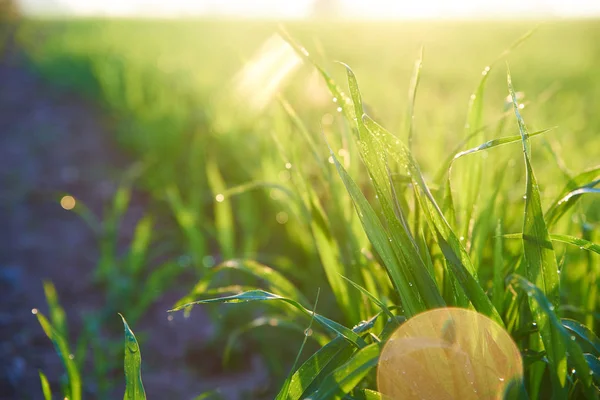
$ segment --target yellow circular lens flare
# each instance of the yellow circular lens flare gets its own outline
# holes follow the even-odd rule
[[[74,197],[68,195],[61,197],[60,203],[61,207],[66,210],[72,210],[75,206],[76,205],[76,201]]]
[[[470,310],[455,308],[441,308],[419,314],[405,322],[390,338],[384,347],[380,357],[377,374],[378,388],[386,399],[453,400],[502,399],[509,382],[522,379],[523,371],[521,355],[516,345],[508,333],[499,325],[487,317]]]

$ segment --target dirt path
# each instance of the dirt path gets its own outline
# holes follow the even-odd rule
[[[50,342],[31,313],[33,307],[47,313],[42,285],[44,278],[52,281],[66,310],[72,332],[77,332],[84,313],[100,308],[104,300],[103,292],[90,284],[98,253],[94,237],[84,222],[73,213],[62,209],[58,202],[60,192],[70,193],[98,214],[115,189],[114,173],[127,164],[106,139],[110,137],[108,123],[94,105],[70,93],[58,93],[25,68],[0,62],[0,225],[0,367],[0,399],[42,399],[37,370],[42,370],[48,374],[56,396],[59,388],[58,379],[63,368]],[[255,398],[241,395],[244,391],[264,385],[266,379],[264,369],[257,360],[252,360],[250,370],[237,375],[202,377],[194,374],[186,364],[191,348],[198,347],[210,335],[211,327],[201,310],[194,311],[188,320],[176,313],[170,322],[165,312],[181,293],[169,293],[150,309],[136,328],[136,333],[145,332],[150,339],[142,348],[144,381],[150,399],[190,399],[206,390],[219,387],[225,398]],[[144,212],[143,198],[134,203],[123,224],[124,236],[130,235],[136,221]],[[94,389],[89,387],[84,398],[95,398]],[[198,358],[191,363],[211,363],[215,361]]]

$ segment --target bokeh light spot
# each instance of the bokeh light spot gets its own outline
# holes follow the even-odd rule
[[[512,382],[522,379],[523,371],[521,355],[516,345],[508,333],[499,325],[487,317],[470,310],[455,308],[440,308],[420,314],[408,320],[390,337],[381,354],[377,375],[378,390],[389,399],[429,399],[433,400],[454,399],[468,400],[489,399],[502,399],[505,391]]]
[[[76,206],[76,202],[75,198],[69,195],[68,195],[61,197],[60,203],[61,207],[66,210],[71,210]]]

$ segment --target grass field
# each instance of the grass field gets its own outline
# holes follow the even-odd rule
[[[181,270],[175,264],[189,264],[199,283],[175,307],[201,300],[211,302],[263,302],[222,308],[209,306],[223,333],[234,334],[265,325],[279,325],[253,333],[277,383],[271,396],[281,399],[378,398],[374,376],[379,350],[400,320],[443,305],[472,308],[500,323],[512,336],[524,356],[526,390],[531,398],[595,398],[595,383],[600,370],[600,342],[593,332],[597,329],[600,204],[597,197],[599,180],[600,26],[596,20],[546,22],[520,43],[537,22],[290,22],[284,26],[297,47],[295,57],[303,61],[262,108],[260,96],[269,82],[253,77],[242,95],[232,96],[233,78],[267,39],[280,29],[275,23],[223,20],[147,21],[125,20],[24,21],[19,38],[32,67],[50,82],[82,92],[98,102],[115,121],[115,141],[139,161],[137,170],[128,172],[106,219],[97,223],[102,229],[97,279],[111,289],[131,327]],[[132,186],[148,192],[154,201],[148,215],[141,220],[126,257],[117,257],[113,238]],[[295,364],[295,375],[288,374],[305,332],[310,342]],[[135,297],[110,286],[125,279]],[[490,141],[487,145],[451,161],[454,155]],[[165,229],[153,230],[153,220],[166,220]],[[508,67],[514,88],[511,99],[507,83]],[[330,75],[329,88],[318,67]],[[292,337],[284,329],[297,330]]]

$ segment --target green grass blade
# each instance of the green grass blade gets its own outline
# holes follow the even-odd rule
[[[600,340],[595,333],[586,326],[577,321],[570,319],[563,318],[561,321],[564,327],[570,331],[574,333],[584,341],[591,345],[595,352],[595,354],[598,358],[600,355]]]
[[[579,247],[579,249],[584,250],[584,249],[595,253],[600,254],[600,245],[587,240],[567,235],[555,234],[550,235],[551,240],[565,243],[573,245]]]
[[[67,373],[68,383],[68,392],[67,397],[72,400],[81,400],[82,396],[82,384],[80,374],[73,356],[70,352],[66,338],[61,335],[51,324],[42,313],[35,309],[34,308],[34,313],[48,338],[51,340],[54,345],[55,349],[63,364]]]
[[[124,326],[125,335],[124,358],[124,368],[126,384],[126,388],[124,396],[124,400],[145,400],[146,396],[142,381],[141,372],[141,355],[139,346],[134,334],[129,327],[124,317],[120,313]]]
[[[43,394],[45,400],[50,400],[52,399],[52,395],[50,385],[45,375],[42,371],[39,371],[39,375]]]
[[[504,262],[502,240],[502,225],[499,219],[496,229],[496,234],[494,246],[494,264],[493,279],[492,298],[492,302],[500,314],[503,315],[504,292],[505,294],[504,280],[505,276],[504,271]]]
[[[390,156],[395,158],[399,165],[404,166],[409,172],[414,185],[418,186],[423,196],[418,195],[419,202],[438,244],[465,293],[478,311],[486,315],[503,325],[502,319],[478,282],[474,268],[466,251],[449,225],[442,212],[432,195],[421,173],[419,168],[407,147],[390,133],[366,115],[362,115],[369,132],[384,142],[386,147],[399,150],[390,152]]]
[[[332,371],[348,359],[351,354],[352,349],[349,342],[338,336],[315,353],[294,373],[289,381],[289,386],[286,394],[282,388],[275,400],[301,400],[307,397],[302,395],[311,387],[318,383],[318,378],[327,371]],[[377,315],[365,323],[353,328],[353,332],[360,334],[364,334],[373,328]]]
[[[584,356],[588,364],[590,371],[592,374],[593,381],[596,388],[596,390],[600,391],[600,359],[594,355],[586,353]]]
[[[361,286],[351,280],[347,278],[342,276],[348,283],[358,290],[380,308],[384,314],[388,315],[392,320],[395,320],[395,316],[384,303],[371,293]]]
[[[549,301],[553,309],[558,309],[560,304],[559,279],[557,262],[547,229],[541,206],[540,193],[530,160],[531,149],[528,132],[523,119],[520,114],[516,96],[509,71],[507,77],[509,91],[522,140],[526,171],[526,188],[525,211],[523,226],[523,246],[526,269],[528,280],[538,288]],[[553,384],[553,389],[556,396],[564,396],[567,392],[566,350],[564,344],[554,331],[552,325],[548,323],[539,303],[530,298],[530,307],[540,330],[541,336],[552,368],[551,377]]]
[[[572,178],[561,192],[557,199],[553,202],[551,206],[545,214],[546,221],[549,227],[553,226],[568,209],[574,205],[581,196],[570,196],[567,200],[563,200],[570,194],[568,193],[584,188],[592,187],[598,184],[598,179],[600,176],[600,166],[596,166],[583,172]]]
[[[55,288],[51,281],[43,281],[43,287],[47,303],[49,307],[50,316],[50,320],[53,327],[64,339],[68,338],[68,333],[66,315],[63,309],[59,303],[58,296]]]
[[[334,398],[338,398],[350,392],[377,364],[381,348],[380,344],[374,343],[363,348],[354,354],[348,362],[338,368],[323,381],[319,388],[310,398],[314,400],[328,400]]]
[[[217,239],[219,244],[220,250],[224,258],[227,259],[234,257],[235,249],[235,233],[234,220],[231,201],[222,194],[226,189],[224,180],[217,164],[212,158],[208,158],[205,165],[206,173],[210,189],[215,196],[214,209],[214,221]]]
[[[571,336],[556,314],[554,306],[544,294],[542,290],[526,279],[518,275],[512,275],[512,282],[526,292],[531,300],[537,304],[534,313],[535,320],[540,331],[550,366],[552,370],[551,375],[554,386],[557,380],[564,376],[564,389],[561,386],[553,387],[554,398],[565,398],[568,390],[566,379],[567,367],[567,351],[569,356],[569,360],[578,372],[578,377],[584,384],[587,389],[591,389],[591,377],[589,367],[583,355],[582,349]],[[550,336],[550,340],[544,339],[544,335]],[[593,392],[588,390],[588,395]]]
[[[453,162],[458,159],[464,156],[507,144],[518,142],[522,140],[521,135],[515,135],[491,140],[473,148],[457,153],[453,158]],[[545,133],[555,128],[548,128],[543,130],[537,131],[527,135],[531,138]]]
[[[148,214],[141,219],[136,226],[128,257],[128,267],[130,272],[133,276],[137,276],[141,271],[144,266],[152,236],[153,222],[152,216]]]
[[[253,290],[244,293],[218,298],[200,300],[196,301],[176,307],[168,312],[177,311],[198,304],[223,303],[238,303],[256,301],[281,301],[291,305],[303,314],[312,318],[313,313],[305,308],[295,300],[291,299],[261,290]],[[314,314],[315,320],[324,327],[332,332],[337,334],[343,337],[360,348],[364,347],[366,344],[363,339],[351,330],[340,324],[318,314]]]
[[[409,88],[409,95],[408,108],[405,117],[405,130],[407,133],[409,150],[410,148],[412,150],[413,137],[414,133],[414,112],[418,87],[419,85],[423,59],[423,47],[421,47],[419,58],[415,62],[414,69]]]

